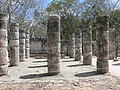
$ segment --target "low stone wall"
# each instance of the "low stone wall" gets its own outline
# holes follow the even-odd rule
[[[47,39],[39,38],[31,38],[30,41],[30,56],[33,57],[40,56],[41,57],[42,55],[43,58],[47,56],[44,54],[47,54],[47,45],[46,47],[47,43]],[[68,55],[68,43],[70,43],[66,40],[61,40],[61,54],[63,54],[63,51],[65,55]]]
[[[47,49],[46,43],[47,45],[47,40],[42,38],[30,38],[30,54],[35,54],[46,53]]]

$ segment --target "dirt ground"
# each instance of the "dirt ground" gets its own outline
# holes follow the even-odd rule
[[[89,65],[82,65],[82,61],[75,61],[71,58],[72,59],[67,58],[65,59],[61,59],[60,65],[61,69],[61,73],[59,75],[53,76],[48,76],[47,73],[47,61],[46,59],[32,58],[27,59],[23,62],[20,62],[19,66],[11,67],[10,66],[8,71],[9,71],[7,76],[4,76],[0,77],[0,90],[120,90],[120,73],[119,75],[120,69],[120,61],[114,62],[111,59],[109,62],[110,69],[110,73],[109,73],[102,75],[98,75],[96,72],[96,59],[97,58],[93,57],[93,61],[91,66]]]

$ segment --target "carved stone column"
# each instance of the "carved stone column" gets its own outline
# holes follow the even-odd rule
[[[19,47],[20,45],[19,50],[19,54],[20,62],[24,61],[25,59],[25,31],[21,29],[19,31]]]
[[[108,72],[109,70],[109,66],[108,62],[109,58],[109,28],[108,17],[106,16],[99,16],[101,17],[97,17],[96,20],[97,27],[96,36],[97,51],[97,71],[98,73],[102,73],[103,74]]]
[[[26,50],[25,55],[26,53],[26,58],[29,58],[30,56],[30,46],[29,42],[30,44],[30,39],[29,30],[26,31],[26,37],[25,42],[26,46],[25,44],[26,47],[25,50],[26,48],[25,52]]]
[[[10,47],[10,66],[17,66],[19,63],[19,24],[17,23],[11,23],[10,28],[10,39],[9,43]]]
[[[75,33],[70,33],[69,38],[69,49],[68,47],[69,50],[68,51],[70,58],[75,58]]]
[[[86,65],[91,65],[92,63],[92,36],[91,27],[90,27],[83,29],[83,64]]]
[[[49,16],[48,19],[47,34],[48,38],[46,39],[48,40],[47,43],[47,49],[48,49],[47,53],[48,67],[48,74],[51,75],[55,75],[60,73],[59,60],[60,62],[60,17],[58,16]]]
[[[0,77],[2,75],[6,75],[8,72],[8,68],[7,70],[8,66],[8,50],[7,49],[8,45],[7,32],[7,26],[8,20],[8,16],[2,13],[0,13]]]
[[[61,57],[62,59],[66,57],[65,56],[67,48],[66,49],[66,44],[65,40],[62,40],[61,43]]]
[[[78,29],[75,33],[75,61],[81,61],[82,51],[82,32],[79,30]]]
[[[113,28],[109,28],[109,59],[114,59],[114,55],[116,54],[114,54],[115,46],[115,27],[111,27]]]

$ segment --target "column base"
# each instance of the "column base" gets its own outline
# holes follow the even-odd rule
[[[8,73],[8,66],[6,65],[2,65],[4,66],[0,66],[0,76],[7,75]]]
[[[92,65],[92,55],[93,54],[89,53],[85,55],[83,55],[83,65]]]
[[[58,75],[60,73],[60,69],[59,64],[55,64],[57,65],[48,65],[48,75],[52,76],[53,75]]]
[[[108,73],[109,71],[109,67],[108,60],[101,60],[97,61],[97,73],[102,74]]]

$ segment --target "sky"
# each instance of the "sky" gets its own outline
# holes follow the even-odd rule
[[[44,4],[45,2],[45,7],[47,7],[47,5],[51,2],[53,1],[51,0],[45,0]]]
[[[46,2],[47,4],[51,2],[53,0],[46,0]]]

